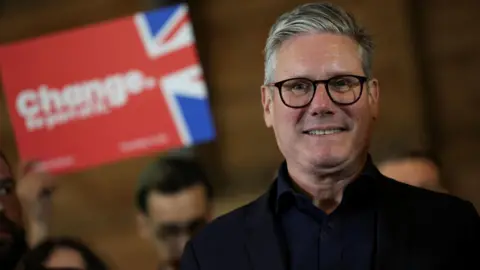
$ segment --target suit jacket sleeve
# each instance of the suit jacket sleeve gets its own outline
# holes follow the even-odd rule
[[[186,245],[186,246],[183,253],[180,264],[180,270],[200,270],[200,267],[195,254],[193,246],[191,241],[189,241]]]
[[[465,266],[468,264],[469,269],[480,269],[480,217],[474,207],[470,202],[469,206],[466,210],[464,215],[468,217],[463,233],[464,239],[463,249],[460,255],[465,257],[460,261],[468,262]],[[469,268],[473,266],[471,265],[475,265],[475,268]]]

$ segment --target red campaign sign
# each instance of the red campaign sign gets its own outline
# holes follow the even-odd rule
[[[207,90],[203,79],[202,70],[197,56],[192,28],[186,5],[181,4],[83,28],[7,45],[0,48],[0,61],[3,85],[19,151],[22,160],[39,160],[44,169],[57,173],[70,172],[122,159],[214,140],[215,132],[209,106]]]

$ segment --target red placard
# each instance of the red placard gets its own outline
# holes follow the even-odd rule
[[[121,159],[208,141],[215,137],[202,70],[196,52],[194,39],[186,5],[182,4],[75,30],[8,45],[0,48],[0,60],[3,85],[20,155],[23,160],[30,159],[40,160],[43,168],[52,172],[69,172]]]

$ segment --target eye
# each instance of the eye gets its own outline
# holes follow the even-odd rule
[[[0,180],[0,196],[6,196],[12,194],[14,190],[14,184],[13,180],[4,179],[6,180]]]
[[[312,88],[312,84],[310,81],[302,79],[293,79],[288,81],[287,81],[283,84],[282,89],[285,91],[289,91],[297,93],[302,93],[309,92]]]
[[[0,196],[6,196],[11,194],[13,190],[13,188],[11,187],[4,186],[0,186]]]
[[[347,76],[333,79],[328,83],[331,90],[340,91],[348,91],[354,88],[360,84],[360,82],[357,77]]]
[[[189,233],[194,233],[196,232],[204,226],[207,224],[206,220],[202,218],[195,220],[191,222],[187,225]]]
[[[298,83],[294,85],[293,85],[292,89],[295,90],[304,90],[309,88],[308,85],[309,84],[303,83]]]

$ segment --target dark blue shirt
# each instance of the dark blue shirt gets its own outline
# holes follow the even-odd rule
[[[341,204],[329,215],[313,205],[312,200],[295,190],[288,172],[286,163],[282,164],[278,174],[276,214],[279,215],[288,248],[289,270],[368,270],[373,268],[373,259],[375,251],[376,233],[376,215],[373,179],[376,169],[369,158],[360,176],[346,187]]]

